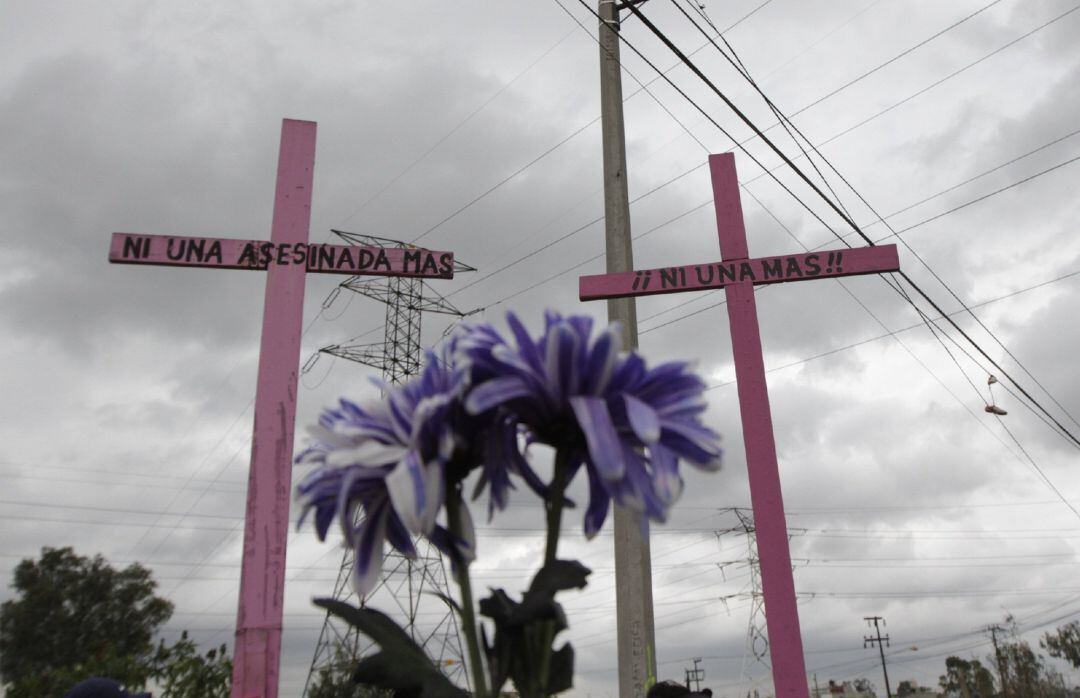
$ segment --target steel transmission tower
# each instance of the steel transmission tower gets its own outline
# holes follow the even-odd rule
[[[753,683],[752,669],[755,664],[763,665],[766,672],[770,671],[768,641],[766,631],[766,626],[755,525],[750,510],[739,508],[731,509],[738,519],[738,530],[745,535],[747,547],[747,561],[751,582],[749,597],[751,603],[743,662],[740,673],[743,680]]]
[[[456,616],[436,594],[450,595],[442,555],[425,539],[414,540],[418,555],[413,561],[392,549],[386,554],[379,584],[364,598],[357,597],[350,582],[355,552],[346,547],[333,592],[334,599],[363,605],[372,598],[391,599],[399,611],[397,620],[452,681],[459,684],[468,680]],[[343,288],[385,303],[385,330],[383,342],[335,345],[322,348],[320,352],[357,362],[378,369],[387,384],[398,384],[419,372],[421,360],[421,313],[432,312],[460,317],[466,316],[421,278],[354,276],[339,285]],[[315,651],[304,690],[305,697],[320,673],[345,671],[374,648],[374,644],[354,628],[327,614]],[[352,244],[379,247],[411,248],[407,242],[334,230],[338,236]],[[455,260],[455,272],[476,271],[471,267]],[[391,615],[395,615],[391,608],[382,608]]]
[[[738,518],[738,524],[732,528],[716,531],[717,536],[732,533],[745,535],[747,550],[745,563],[749,571],[750,581],[750,590],[720,598],[725,601],[732,598],[748,599],[750,603],[750,611],[746,637],[746,643],[740,675],[743,682],[750,686],[747,693],[748,698],[757,694],[756,686],[762,683],[762,678],[754,678],[756,664],[763,667],[766,677],[771,671],[770,658],[766,624],[766,614],[762,591],[756,530],[751,509],[737,507],[720,509],[721,513],[731,512]],[[789,529],[789,539],[802,529]]]

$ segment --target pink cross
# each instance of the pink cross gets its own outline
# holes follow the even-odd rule
[[[386,249],[369,247],[308,244],[316,134],[316,123],[285,119],[282,128],[274,208],[270,241],[113,233],[108,260],[118,263],[268,270],[256,394],[252,452],[249,475],[231,698],[276,698],[278,691],[286,554],[297,384],[306,272],[342,274],[453,278],[454,254],[423,249]]]
[[[722,262],[580,277],[579,292],[581,300],[673,293],[724,287],[726,295],[753,511],[755,523],[775,691],[778,698],[805,698],[809,696],[782,497],[753,286],[774,283],[895,271],[900,268],[895,245],[827,251],[765,258],[749,258],[733,153],[726,153],[709,157]]]

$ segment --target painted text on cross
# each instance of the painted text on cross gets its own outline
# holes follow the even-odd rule
[[[607,298],[651,295],[718,288],[734,283],[749,282],[758,285],[806,279],[859,275],[892,271],[898,269],[898,254],[895,244],[866,248],[856,248],[770,257],[735,260],[581,277],[579,281],[579,296],[582,301]]]
[[[325,273],[452,278],[454,267],[453,253],[416,248],[388,248],[300,243],[278,243],[262,240],[256,240],[113,233],[108,260],[118,263],[208,267],[234,269],[265,270],[271,266],[303,266],[309,273]]]

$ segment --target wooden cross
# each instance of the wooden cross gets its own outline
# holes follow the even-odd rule
[[[423,249],[393,249],[308,243],[311,209],[316,123],[285,119],[282,127],[274,208],[270,241],[113,233],[108,260],[115,263],[268,270],[256,392],[252,452],[249,474],[231,698],[276,698],[278,691],[285,571],[298,370],[306,272],[339,274],[453,278],[454,254]]]
[[[709,157],[722,261],[718,262],[581,277],[579,283],[580,300],[589,300],[725,288],[756,535],[776,698],[808,698],[808,689],[773,432],[753,286],[774,283],[895,271],[900,267],[895,245],[807,253],[765,258],[749,258],[733,153],[726,153]]]

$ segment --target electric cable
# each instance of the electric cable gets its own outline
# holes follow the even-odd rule
[[[853,220],[848,217],[835,202],[825,195],[817,185],[742,112],[675,44],[632,3],[626,7],[715,94],[719,97],[738,118],[747,126],[777,155],[782,159],[796,176],[800,179],[871,247],[874,243]],[[978,351],[1032,403],[1050,419],[1058,429],[1066,435],[1076,448],[1080,448],[1080,440],[1021,385],[955,322],[946,318],[956,331]],[[945,314],[938,304],[915,283],[905,271],[899,270],[896,274],[915,290],[918,295],[941,315]],[[685,98],[706,114],[682,89],[672,86]],[[620,35],[623,42],[648,62],[644,57],[625,37]],[[760,167],[760,162],[744,148],[741,149]],[[730,134],[717,123],[710,118],[716,126],[730,138]],[[591,12],[596,13],[582,0],[577,0]],[[790,190],[774,177],[775,181],[794,196]],[[809,210],[808,206],[796,196],[796,200]],[[1073,10],[1080,9],[1078,4]],[[820,218],[811,211],[814,216]]]
[[[967,65],[965,68],[955,72],[941,79],[922,89],[916,93],[878,112],[871,116],[864,119],[853,127],[848,128],[826,140],[822,145],[829,143],[853,131],[863,125],[877,118],[891,110],[912,99],[947,80],[965,70],[988,58],[1003,49],[1014,44],[1042,28],[1061,18],[1061,16],[1053,20],[1018,38],[1006,45],[978,59],[974,62]],[[631,204],[648,194],[653,193],[659,189],[671,184],[692,173],[704,167],[705,163],[701,163],[668,180],[663,184],[651,190],[644,195],[638,197],[631,201]],[[661,79],[676,66],[681,64],[677,62],[654,78],[645,84],[650,85],[654,82]],[[496,273],[503,271],[524,261],[534,255],[530,254],[516,260],[508,265],[499,269]],[[768,172],[763,172],[762,174],[754,177],[744,182],[744,185],[751,183],[762,177],[767,176]],[[696,53],[700,50],[708,46],[708,42],[705,42],[700,46],[689,54],[687,55],[692,55]],[[487,278],[494,275],[494,272],[481,279],[478,279],[468,285],[468,286],[472,286]],[[738,144],[740,145],[744,145],[757,137],[752,135],[751,137]],[[624,102],[628,100],[640,92],[640,89],[627,97]],[[382,328],[379,327],[375,327],[365,333],[365,334],[369,334]],[[448,295],[448,297],[465,290],[464,287]],[[589,225],[599,222],[603,218],[599,218],[589,222]],[[599,120],[599,116],[592,121],[588,125],[596,124]],[[586,228],[583,226],[580,230],[573,231],[572,235]],[[565,7],[558,3],[563,10],[566,11]],[[542,249],[547,249],[551,245],[547,245]],[[563,239],[570,237],[571,235],[566,235]],[[870,7],[877,4],[878,3],[874,3]],[[777,125],[779,124],[773,124],[773,127]],[[543,250],[537,250],[538,252]],[[571,135],[576,135],[576,133]]]
[[[476,107],[466,116],[415,159],[393,177],[381,188],[369,197],[351,214],[341,221],[337,227],[341,227],[358,214],[422,162],[440,146],[458,132],[470,121],[486,108],[525,75],[567,40],[574,33],[573,29],[559,39],[507,82],[502,85],[499,89],[480,105]]]
[[[797,143],[804,156],[814,167],[838,203],[839,198],[829,185],[826,179],[817,168],[798,140],[788,127],[788,123],[795,131],[858,198],[876,217],[877,221],[885,225],[904,245],[929,272],[979,325],[998,345],[1032,380],[1071,421],[1079,427],[1080,423],[1074,417],[1038,379],[1008,348],[1000,339],[968,306],[951,287],[940,276],[887,221],[846,178],[837,169],[832,163],[778,107],[772,101],[761,89],[751,77],[748,71],[729,42],[721,37],[731,54],[731,58],[714,42],[713,44],[721,54],[751,85],[765,101],[784,126],[792,140]],[[931,37],[928,41],[939,36],[995,4],[1001,0],[995,0],[977,11]],[[708,35],[680,6],[675,5],[701,33],[707,37]],[[1020,181],[1018,184],[1055,169],[1069,163],[1063,163],[1059,165]],[[897,56],[893,61],[927,42],[923,42],[912,49]],[[850,217],[848,211],[844,208],[844,213]],[[958,369],[962,370],[957,362]],[[671,0],[674,4],[676,0]],[[1080,159],[1080,155],[1075,159]],[[966,376],[970,383],[970,378]]]

